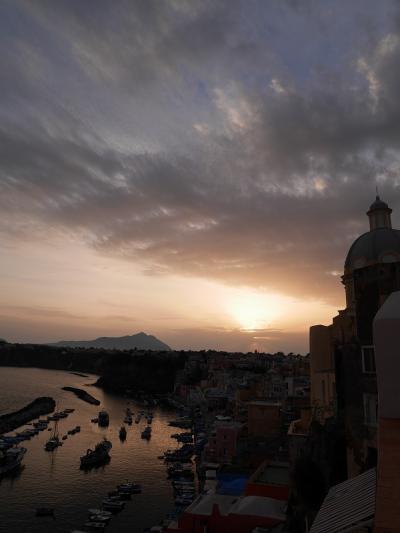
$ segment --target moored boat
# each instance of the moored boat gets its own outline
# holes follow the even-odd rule
[[[91,529],[103,529],[105,528],[107,524],[103,522],[95,522],[89,521],[84,524],[84,527]]]
[[[142,431],[141,436],[144,440],[145,439],[149,440],[151,437],[151,428],[150,426],[146,426],[146,428]]]
[[[110,459],[109,452],[112,446],[111,442],[105,439],[97,444],[94,450],[88,449],[85,455],[80,457],[81,468],[88,468],[106,463]]]
[[[111,511],[116,511],[121,510],[125,507],[125,502],[123,501],[115,501],[109,498],[105,498],[104,500],[103,498],[102,505],[103,509]]]
[[[98,425],[104,427],[108,426],[109,424],[109,416],[107,412],[103,410],[99,412],[98,417]]]
[[[3,475],[14,470],[20,465],[25,454],[27,449],[23,447],[14,447],[16,448],[11,448],[4,451],[0,451],[0,475]]]
[[[121,440],[125,440],[127,435],[126,427],[122,426],[119,431],[119,437]]]
[[[98,515],[112,517],[112,513],[108,511],[100,510],[102,509],[93,508],[92,509],[88,509],[89,515]]]

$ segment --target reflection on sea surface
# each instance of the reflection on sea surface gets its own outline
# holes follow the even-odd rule
[[[17,409],[39,396],[52,396],[58,403],[58,409],[75,408],[74,412],[58,422],[60,437],[76,426],[81,425],[81,431],[63,441],[63,446],[47,453],[43,446],[51,434],[45,430],[23,444],[27,451],[21,468],[0,481],[0,531],[15,533],[33,533],[46,531],[65,532],[81,528],[87,517],[87,508],[98,508],[107,493],[128,479],[143,484],[143,493],[133,495],[131,501],[127,501],[125,509],[114,517],[107,528],[108,533],[140,532],[145,528],[156,524],[174,509],[172,490],[166,475],[165,464],[157,459],[166,449],[177,447],[176,441],[170,438],[172,431],[167,422],[175,415],[154,407],[151,440],[141,439],[141,432],[146,424],[145,418],[138,424],[127,425],[127,440],[119,440],[119,431],[124,419],[128,399],[107,394],[100,389],[86,385],[92,379],[65,372],[38,369],[4,368],[0,370],[0,413]],[[80,458],[88,448],[92,448],[105,437],[112,442],[111,457],[109,464],[88,470],[80,470]],[[101,406],[94,406],[78,399],[73,393],[61,390],[62,386],[74,386],[86,390],[101,401]],[[110,414],[110,425],[103,429],[90,420],[97,416],[100,409],[104,409]],[[54,507],[56,518],[34,516],[37,507]],[[129,406],[135,415],[144,407],[131,402]]]

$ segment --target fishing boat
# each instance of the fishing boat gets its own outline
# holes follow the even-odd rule
[[[100,510],[102,509],[93,508],[92,509],[88,509],[89,515],[95,516],[99,515],[100,516],[106,516],[110,518],[112,517],[112,513],[108,511]]]
[[[151,428],[150,426],[146,426],[146,428],[142,431],[141,436],[144,440],[145,439],[149,440],[151,437]]]
[[[127,432],[125,427],[123,426],[122,425],[119,431],[119,436],[120,440],[125,440],[127,435]]]
[[[85,455],[80,457],[81,468],[89,468],[106,463],[110,459],[109,452],[112,446],[111,442],[105,439],[97,444],[94,450],[88,449]]]
[[[46,443],[44,447],[46,451],[52,451],[61,445],[60,438],[59,440],[58,425],[58,420],[56,420],[54,425],[53,432],[50,438]]]
[[[98,417],[98,425],[104,427],[108,426],[109,424],[109,416],[107,412],[103,410],[99,412]]]
[[[112,518],[112,514],[110,513],[106,514],[108,515],[100,514],[89,515],[89,521],[94,522],[101,522],[108,523],[111,519]]]
[[[22,447],[15,447],[6,450],[0,451],[0,475],[6,474],[12,471],[18,467],[21,463],[24,456],[27,450],[26,448]]]
[[[103,498],[102,505],[103,509],[111,511],[116,511],[121,510],[125,507],[125,502],[123,501],[115,501],[109,498],[105,498],[104,500]]]
[[[117,488],[120,493],[123,492],[127,492],[131,494],[140,493],[142,492],[142,487],[140,484],[127,481],[127,482],[124,483],[117,486]]]
[[[89,521],[84,524],[84,527],[91,529],[103,529],[105,528],[107,524],[103,522],[95,522]]]

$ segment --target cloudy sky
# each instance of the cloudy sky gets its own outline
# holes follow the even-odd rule
[[[365,211],[374,199],[376,183],[382,197],[394,208],[393,223],[400,227],[400,4],[396,1],[220,0],[2,0],[0,4],[0,248],[0,335],[8,340],[37,342],[128,334],[143,330],[156,335],[175,348],[263,349],[307,352],[308,326],[328,322],[345,301],[340,276],[350,242],[369,228]]]

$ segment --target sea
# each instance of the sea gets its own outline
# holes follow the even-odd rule
[[[0,532],[14,533],[65,532],[84,530],[83,525],[88,518],[88,508],[100,508],[102,499],[119,484],[129,480],[142,484],[144,490],[127,501],[124,510],[114,516],[106,529],[107,533],[135,533],[158,524],[169,514],[175,510],[172,487],[167,478],[165,464],[157,458],[167,449],[177,448],[177,442],[169,436],[175,431],[167,422],[176,416],[174,412],[155,407],[150,409],[154,415],[151,440],[141,439],[141,432],[147,423],[144,418],[139,424],[126,425],[127,437],[125,441],[119,440],[119,432],[128,406],[134,413],[133,419],[139,411],[148,409],[124,397],[111,394],[91,385],[97,380],[96,376],[83,377],[70,372],[30,368],[0,367],[0,414],[16,410],[40,396],[52,396],[56,401],[58,410],[69,408],[76,409],[69,417],[58,421],[60,437],[79,424],[81,432],[68,437],[62,446],[51,452],[44,451],[44,446],[51,433],[46,430],[20,445],[27,448],[22,467],[13,474],[0,480]],[[105,437],[112,442],[111,461],[104,466],[88,471],[80,471],[80,457]],[[91,405],[77,398],[73,393],[62,390],[62,386],[71,386],[86,390],[101,402],[100,406]],[[110,425],[105,429],[91,422],[101,409],[107,410],[110,417]],[[35,510],[40,507],[54,507],[54,517],[35,517]]]

